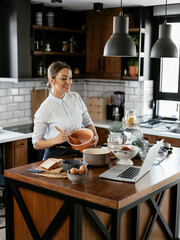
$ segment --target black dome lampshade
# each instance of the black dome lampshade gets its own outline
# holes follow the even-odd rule
[[[176,46],[172,40],[171,37],[172,30],[172,26],[169,24],[164,23],[166,24],[161,24],[159,27],[159,38],[154,45],[151,50],[151,58],[177,58],[178,56],[178,50]]]
[[[168,24],[167,23],[167,18],[166,20],[167,12],[167,0],[166,0],[165,11],[165,19],[164,24],[159,25],[159,39],[156,41],[151,50],[151,54],[150,57],[153,58],[177,58],[178,56],[178,50],[176,46],[171,37],[172,37],[172,25]]]
[[[113,19],[113,33],[105,45],[104,50],[104,56],[108,56],[115,57],[115,56],[120,57],[118,56],[125,57],[136,57],[136,47],[134,42],[131,38],[128,33],[129,23],[129,17],[125,16],[124,17],[122,12],[120,12],[120,16],[114,16]],[[122,6],[122,0],[121,1],[121,8]]]
[[[104,56],[110,56],[115,57],[113,56],[130,57],[135,57],[136,55],[136,47],[133,41],[129,35],[128,36],[129,18],[125,16],[116,16],[114,17],[113,18],[113,33],[105,45],[104,50]]]

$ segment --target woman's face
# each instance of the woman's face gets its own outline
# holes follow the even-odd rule
[[[60,94],[64,95],[65,92],[69,92],[70,91],[70,87],[72,83],[72,73],[69,69],[65,68],[63,68],[57,75],[55,78],[52,82],[53,86],[53,92],[55,95],[59,95]]]

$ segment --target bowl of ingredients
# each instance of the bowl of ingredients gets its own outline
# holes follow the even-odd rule
[[[71,169],[67,171],[67,176],[68,178],[73,184],[77,184],[82,183],[85,179],[87,175],[87,167],[85,165],[81,165],[79,169],[75,168],[71,168]]]
[[[79,169],[80,167],[83,163],[81,160],[75,159],[64,159],[63,161],[62,159],[61,165],[64,170],[64,171],[68,172],[67,171],[73,168],[75,168]]]
[[[135,157],[139,151],[139,147],[138,147],[134,145],[125,144],[121,145],[117,145],[116,148],[111,149],[110,147],[110,150],[115,156],[118,160],[114,163],[116,164],[131,165],[133,165],[133,163],[131,159]]]
[[[94,139],[94,135],[92,131],[93,130],[91,130],[87,128],[81,128],[83,129],[79,129],[71,133],[70,137],[68,141],[71,146],[73,149],[77,149],[81,151],[81,153],[83,149],[87,147],[92,143]],[[74,138],[79,140],[79,143],[77,144],[73,141],[73,137]]]
[[[87,148],[89,149],[85,149],[81,152],[83,152],[83,162],[85,162],[89,165],[94,166],[103,166],[109,164],[110,160],[110,151],[108,149],[98,148]]]

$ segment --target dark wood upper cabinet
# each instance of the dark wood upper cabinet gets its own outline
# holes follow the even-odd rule
[[[107,41],[112,34],[113,30],[113,17],[119,15],[121,8],[114,9],[107,9],[100,12],[92,11],[87,12],[87,33],[86,44],[87,48],[86,61],[86,76],[90,78],[114,79],[133,80],[137,81],[150,79],[150,57],[151,35],[151,26],[152,10],[149,8],[123,8],[123,14],[129,16],[129,35],[138,39],[139,44],[137,47],[137,56],[134,58],[139,61],[138,71],[138,75],[134,77],[129,76],[128,71],[128,63],[129,57],[103,57],[103,53],[104,47]],[[128,74],[124,74],[126,69]]]
[[[103,53],[104,47],[108,39],[111,35],[112,34],[113,22],[113,16],[115,16],[119,15],[120,10],[118,9],[107,9],[109,10],[104,10],[100,12],[90,11],[87,14],[87,33],[86,44],[87,48],[86,61],[86,73],[87,77],[97,78],[116,79],[120,79],[121,73],[121,58],[119,57],[103,57]]]

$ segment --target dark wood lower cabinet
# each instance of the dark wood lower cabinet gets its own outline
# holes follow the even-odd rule
[[[14,142],[5,143],[5,169],[16,167],[27,164],[28,162],[28,140],[26,139],[20,139],[22,140],[12,141]]]
[[[160,140],[164,139],[164,142],[166,142],[170,143],[172,147],[180,147],[180,141],[179,139],[167,137],[159,136],[144,134],[144,139],[150,142],[151,143],[156,143],[156,141],[160,141]]]

